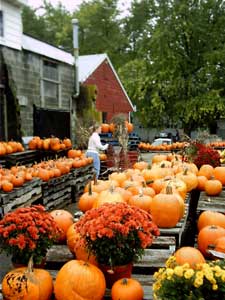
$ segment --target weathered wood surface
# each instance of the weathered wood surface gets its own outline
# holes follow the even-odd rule
[[[197,212],[199,213],[203,211],[210,210],[214,211],[223,212],[224,214],[225,208],[225,190],[221,190],[223,191],[217,196],[208,196],[205,192],[201,192],[199,198],[197,208]]]

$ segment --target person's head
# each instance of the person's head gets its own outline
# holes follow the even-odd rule
[[[101,125],[97,123],[96,123],[90,127],[90,128],[91,133],[98,132],[96,133],[101,133]]]

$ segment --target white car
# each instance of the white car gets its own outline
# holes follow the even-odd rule
[[[158,138],[154,140],[151,145],[156,146],[157,146],[165,144],[169,145],[172,144],[172,139],[168,138]]]

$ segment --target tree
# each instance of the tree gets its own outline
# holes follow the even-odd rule
[[[28,34],[36,38],[46,42],[62,48],[68,51],[72,51],[73,48],[72,43],[72,16],[64,7],[60,2],[56,7],[44,0],[44,4],[43,7],[40,7],[44,13],[42,15],[38,15],[36,10],[26,6],[23,8],[22,15],[23,25],[24,29],[24,33]]]
[[[165,0],[163,1],[151,1],[152,6],[150,12],[149,17],[146,21],[144,32],[148,32],[148,37],[145,33],[139,43],[136,55],[141,58],[142,64],[146,63],[146,71],[143,77],[143,81],[139,80],[139,86],[136,86],[137,91],[135,97],[132,99],[136,104],[140,112],[145,111],[148,125],[154,124],[160,126],[166,126],[170,122],[174,125],[181,123],[188,134],[191,130],[201,126],[206,126],[211,124],[224,113],[224,87],[223,83],[225,78],[224,68],[225,10],[224,1],[214,1],[208,0],[202,1],[192,0]],[[120,72],[124,84],[130,96],[129,83],[129,78],[123,76],[123,70],[127,65],[121,67]],[[137,12],[137,6],[142,4],[134,2],[132,7],[132,11]],[[135,14],[132,15],[128,22],[135,22]],[[129,65],[135,64],[134,60]],[[140,2],[146,3],[146,0]]]
[[[79,40],[80,54],[84,55],[91,54],[107,53],[113,63],[114,66],[119,66],[123,61],[123,56],[124,50],[126,43],[126,38],[122,35],[121,30],[121,21],[118,17],[119,13],[117,6],[118,0],[94,0],[92,1],[83,1],[78,11],[73,14],[79,21]]]

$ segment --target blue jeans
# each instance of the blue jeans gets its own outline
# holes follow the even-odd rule
[[[93,164],[96,175],[96,179],[98,179],[100,172],[100,161],[99,154],[95,152],[89,151],[87,151],[86,154],[87,157],[92,157],[93,159]]]

